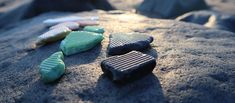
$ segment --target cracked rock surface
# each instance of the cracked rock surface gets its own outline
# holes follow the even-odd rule
[[[100,103],[121,102],[125,103],[138,102],[147,102],[158,103],[165,102],[176,103],[180,102],[185,103],[199,103],[203,102],[208,103],[234,103],[235,93],[235,33],[218,30],[209,29],[199,25],[171,20],[152,19],[130,13],[115,14],[98,11],[100,18],[100,24],[106,31],[104,34],[104,39],[100,45],[88,51],[70,56],[64,58],[66,69],[65,73],[57,83],[49,84],[45,84],[40,80],[39,67],[40,63],[54,53],[59,50],[59,46],[60,42],[53,43],[33,50],[29,46],[39,35],[48,30],[41,22],[46,19],[70,14],[66,13],[49,13],[38,16],[34,18],[14,25],[10,30],[0,33],[0,102],[26,102],[30,103],[33,101],[40,103],[48,102],[52,103],[57,102],[91,102]],[[109,40],[108,39],[110,33],[121,32],[135,32],[148,33],[154,37],[152,44],[152,48],[144,52],[151,55],[157,59],[157,65],[152,74],[145,76],[145,77],[125,85],[116,85],[103,75],[100,65],[100,62],[106,58],[106,53]],[[95,12],[81,12],[73,15],[95,15]]]

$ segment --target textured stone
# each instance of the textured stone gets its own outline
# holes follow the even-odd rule
[[[75,22],[63,22],[65,23],[61,23],[51,27],[48,29],[54,29],[62,27],[66,27],[70,29],[71,30],[78,30],[79,28],[79,23]]]
[[[117,82],[124,82],[137,79],[138,78],[142,77],[152,72],[156,65],[156,61],[152,56],[135,51],[132,51],[128,53],[123,55],[118,56],[114,56],[107,59],[101,62],[101,65],[102,71],[114,81]]]
[[[89,32],[83,31],[75,31],[73,32],[72,32],[62,41],[60,45],[60,49],[62,50],[65,55],[71,55],[77,53],[83,52],[88,50],[94,47],[103,40],[103,35],[101,34]]]
[[[85,31],[92,32],[99,33],[103,34],[105,31],[103,27],[95,26],[86,26],[86,28],[85,26],[83,30]]]
[[[66,37],[71,31],[69,28],[65,27],[60,27],[50,30],[47,32],[41,35],[37,38],[36,45],[43,45],[48,43],[57,41],[62,39]]]
[[[63,61],[64,57],[62,52],[57,52],[53,54],[48,58],[46,59],[40,64],[40,67],[39,65],[41,78],[45,83],[53,82],[58,79],[64,74],[65,70],[65,65]]]
[[[142,51],[148,49],[150,47],[150,43],[153,41],[153,37],[150,36],[146,34],[138,33],[114,33],[116,34],[111,34],[109,38],[110,38],[109,43],[108,51],[108,55],[118,55],[127,53],[133,50],[140,51]]]

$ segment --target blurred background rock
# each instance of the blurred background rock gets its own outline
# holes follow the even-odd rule
[[[59,11],[68,12],[72,12],[89,11],[94,9],[111,10],[115,9],[129,11],[137,13],[153,18],[174,19],[178,17],[177,20],[194,23],[198,24],[203,25],[207,23],[207,27],[212,28],[226,30],[234,32],[234,23],[235,7],[235,0],[0,0],[0,28],[9,28],[9,24],[10,25],[21,20],[30,18],[41,14],[45,12],[54,12]],[[190,15],[190,20],[180,19],[179,18],[185,17]],[[194,11],[203,10],[209,11],[203,13]],[[203,21],[195,22],[194,18],[198,18],[196,21],[203,19]],[[208,23],[211,16],[210,22],[214,21],[212,23]],[[205,23],[200,23],[204,21]]]

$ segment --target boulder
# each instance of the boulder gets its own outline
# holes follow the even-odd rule
[[[165,102],[172,103],[198,103],[202,102],[209,103],[234,103],[235,91],[235,40],[235,34],[231,32],[206,28],[199,25],[171,20],[152,19],[135,14],[130,13],[116,14],[109,14],[103,11],[99,11],[100,19],[100,25],[106,30],[104,34],[104,39],[101,44],[88,51],[76,54],[64,58],[64,62],[66,66],[65,74],[60,79],[57,83],[51,84],[45,84],[41,81],[38,67],[43,60],[47,58],[52,54],[58,51],[60,42],[57,42],[32,50],[28,45],[36,39],[39,35],[48,30],[42,23],[43,20],[56,17],[69,14],[65,13],[54,13],[44,14],[28,20],[21,22],[13,28],[7,31],[0,33],[0,93],[0,102],[22,102],[26,103],[37,102],[92,102],[100,103],[107,102],[136,102],[161,103]],[[156,58],[157,64],[152,73],[142,78],[124,85],[118,85],[114,83],[104,75],[101,69],[100,63],[107,58],[107,50],[109,39],[109,34],[121,31],[125,33],[132,32],[138,32],[150,34],[155,38],[152,44],[152,49],[143,52]],[[83,12],[72,15],[88,15],[94,14],[94,12]]]
[[[106,0],[56,0],[58,1],[52,0],[34,0],[31,4],[30,6],[24,15],[23,19],[24,18],[29,18],[40,14],[45,12],[56,11],[74,12],[85,11],[89,11],[94,9],[111,10],[114,8],[109,4],[110,3]]]
[[[157,15],[163,18],[171,18],[184,14],[184,13],[197,10],[206,9],[208,8],[204,0],[144,0],[143,3],[136,9],[142,14],[151,16],[153,15]]]
[[[210,28],[219,29],[228,31],[233,32],[235,32],[235,15],[228,15],[217,12],[211,11],[196,11],[194,12],[190,12],[176,18],[176,20],[181,21],[189,22],[198,24],[203,25]]]
[[[53,0],[3,0],[0,4],[0,29],[4,27],[8,28],[7,29],[12,27],[12,24],[22,20],[23,19],[28,19],[32,17],[36,16],[42,13],[49,12],[56,12],[60,11],[69,12],[73,12],[90,11],[94,9],[111,10],[114,8],[109,4],[110,3],[106,0],[55,0],[57,1]],[[3,7],[1,7],[2,4]]]

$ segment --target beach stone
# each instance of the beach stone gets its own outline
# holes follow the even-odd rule
[[[83,30],[85,31],[92,32],[99,33],[103,34],[105,31],[103,27],[95,26],[85,26]]]
[[[61,23],[51,27],[48,29],[54,29],[62,27],[66,27],[70,29],[71,30],[78,30],[79,28],[79,24],[76,22],[63,22],[65,23]]]
[[[103,35],[101,34],[89,32],[83,31],[76,31],[72,32],[62,41],[60,45],[60,49],[62,50],[65,55],[71,55],[77,53],[83,52],[88,50],[94,47],[100,43],[103,39]]]
[[[62,52],[57,52],[53,54],[48,58],[46,59],[40,64],[39,69],[40,67],[40,71],[41,79],[44,80],[42,81],[46,83],[53,82],[58,79],[64,74],[65,70],[65,65],[63,61],[64,57]]]
[[[99,22],[97,21],[91,20],[87,21],[89,20],[85,21],[75,21],[80,24],[79,25],[83,27],[88,26],[94,26],[99,25]]]
[[[68,27],[57,27],[59,28],[52,29],[45,33],[39,36],[36,42],[36,46],[37,44],[38,46],[53,42],[60,40],[66,37],[71,31]]]
[[[42,103],[46,102],[51,103],[60,102],[69,103],[73,102],[118,103],[191,103],[234,103],[235,91],[235,71],[234,67],[235,61],[235,33],[220,30],[207,28],[201,25],[173,20],[157,19],[150,18],[133,13],[113,14],[98,11],[100,18],[100,26],[105,28],[104,38],[100,45],[95,46],[93,49],[64,58],[64,62],[66,65],[66,69],[65,73],[58,82],[47,85],[40,80],[39,68],[39,64],[45,59],[55,52],[59,51],[60,42],[56,42],[33,50],[29,49],[27,45],[43,32],[47,30],[42,22],[45,19],[71,15],[94,15],[94,12],[82,12],[74,14],[63,13],[47,13],[22,22],[7,31],[0,32],[0,88],[0,103],[6,103],[19,102],[28,103],[37,102]],[[145,33],[152,36],[154,40],[151,44],[152,48],[142,52],[152,56],[156,59],[157,64],[152,73],[125,85],[119,85],[112,82],[108,77],[103,74],[100,64],[103,60],[107,59],[107,49],[109,42],[109,35],[118,32],[125,32],[123,33],[136,32]]]
[[[152,14],[158,15],[163,18],[169,18],[176,17],[183,14],[187,12],[198,10],[206,9],[208,8],[206,3],[205,0],[190,0],[184,1],[186,0],[144,0],[143,3],[136,9],[142,14],[152,16],[150,15],[154,15]]]
[[[69,22],[73,22],[86,21],[95,21],[99,20],[99,17],[97,16],[88,16],[86,17],[82,16],[84,17],[78,16],[68,16],[64,17],[56,18],[44,20],[43,22],[45,25],[51,27],[49,26],[53,26],[61,23]]]
[[[113,55],[119,55],[127,53],[133,50],[140,51],[146,50],[147,49],[151,47],[150,44],[153,40],[153,37],[146,34],[136,33],[113,33],[115,34],[111,34],[109,38],[110,39],[109,44],[108,51],[108,55],[112,56]]]
[[[224,30],[232,32],[235,32],[235,16],[231,15],[227,15],[227,14],[220,13],[213,11],[207,11],[203,10],[205,11],[200,11],[190,12],[176,18],[176,20],[181,21],[189,22],[198,24],[203,25],[210,28]]]
[[[102,70],[104,73],[105,74],[115,82],[119,82],[125,83],[126,81],[130,82],[129,81],[137,79],[142,77],[152,72],[156,65],[156,61],[155,58],[149,55],[136,51],[132,51],[128,53],[123,55],[118,56],[114,56],[107,59],[101,62],[101,66]]]

